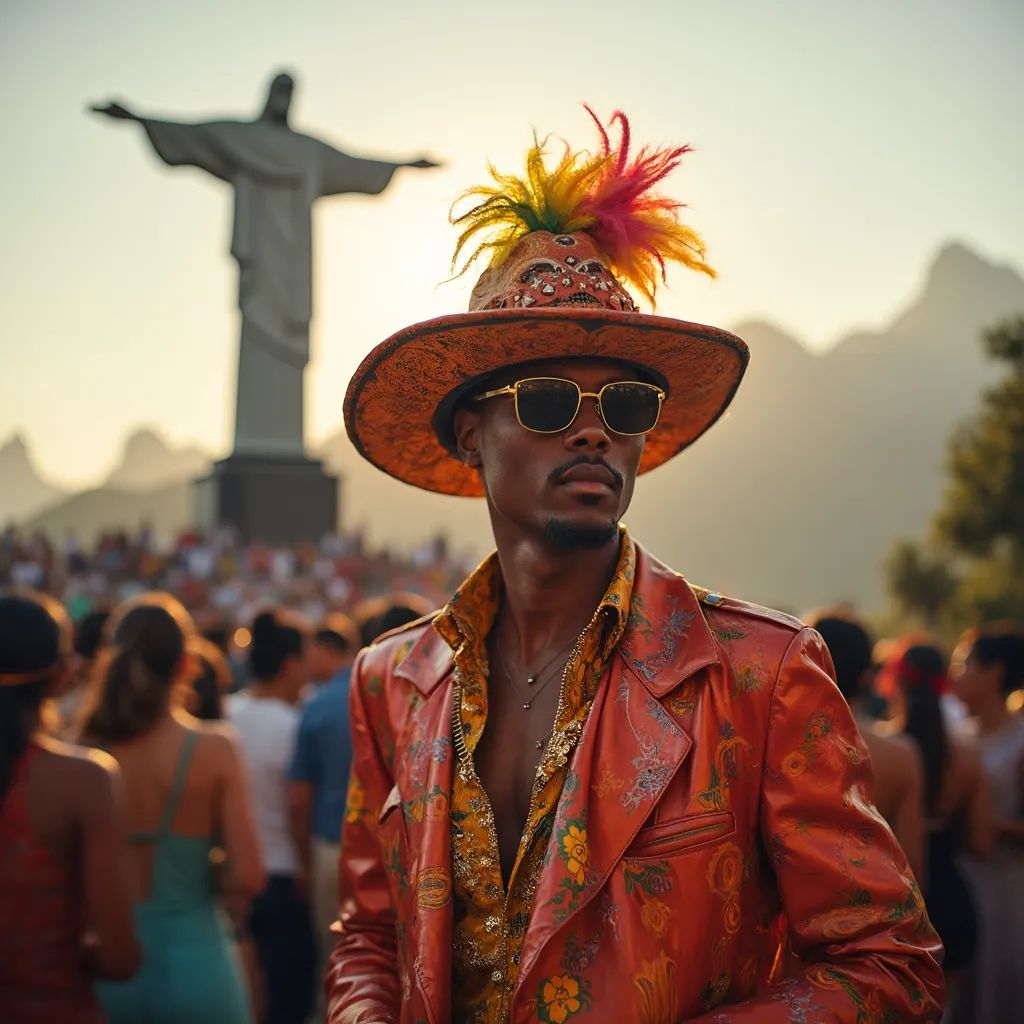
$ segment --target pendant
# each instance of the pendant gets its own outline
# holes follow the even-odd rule
[[[533,685],[536,681],[537,676],[533,675],[527,678],[527,683]]]
[[[523,709],[528,710],[529,710],[531,706],[531,702],[527,702],[522,705]]]
[[[536,749],[539,750],[543,750],[544,745],[542,740],[538,740],[535,745]]]

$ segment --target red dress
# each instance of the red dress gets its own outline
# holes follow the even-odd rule
[[[99,1024],[105,1020],[92,990],[92,978],[81,942],[83,931],[80,894],[71,870],[58,861],[32,830],[28,808],[27,781],[39,748],[31,743],[15,767],[11,786],[0,804],[0,1019],[6,1024]]]

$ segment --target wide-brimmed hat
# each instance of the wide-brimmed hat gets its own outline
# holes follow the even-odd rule
[[[451,421],[458,404],[500,370],[520,364],[571,358],[613,360],[638,366],[667,392],[658,426],[647,435],[639,473],[654,469],[694,442],[722,415],[738,387],[749,359],[746,344],[735,335],[717,328],[640,312],[622,282],[636,284],[653,303],[654,290],[669,258],[711,275],[699,235],[677,222],[679,204],[653,193],[652,186],[674,168],[688,148],[642,150],[630,161],[628,121],[616,113],[623,135],[616,151],[598,121],[603,149],[595,156],[567,151],[553,172],[544,165],[544,143],[536,142],[528,157],[525,179],[494,173],[498,186],[473,189],[464,195],[480,201],[455,221],[465,227],[458,248],[482,229],[493,232],[474,255],[489,252],[492,260],[472,292],[469,312],[435,318],[401,330],[373,349],[356,370],[345,395],[345,428],[358,451],[370,462],[399,480],[430,491],[465,496],[484,494],[478,473],[455,457]]]

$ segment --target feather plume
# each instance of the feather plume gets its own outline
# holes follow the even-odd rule
[[[680,223],[678,212],[684,205],[654,192],[656,185],[675,169],[692,147],[655,148],[643,147],[630,158],[631,133],[628,119],[620,110],[613,113],[609,126],[619,125],[619,146],[613,147],[608,132],[590,107],[585,105],[599,132],[603,159],[600,172],[580,211],[585,216],[594,218],[587,230],[619,275],[637,287],[653,305],[658,280],[665,281],[666,261],[675,261],[714,278],[716,272],[704,261],[705,247],[702,239],[694,230]]]
[[[691,147],[657,148],[643,147],[631,157],[629,121],[621,111],[615,111],[608,125],[619,129],[618,145],[613,145],[607,130],[589,106],[584,106],[600,133],[600,151],[593,155],[585,151],[573,152],[567,144],[554,169],[546,163],[548,140],[536,138],[527,155],[525,176],[502,173],[488,166],[494,184],[470,188],[453,203],[452,223],[462,228],[453,259],[453,269],[470,241],[483,232],[485,237],[470,254],[459,273],[463,273],[479,256],[489,256],[489,266],[500,266],[523,236],[539,230],[568,234],[581,230],[589,233],[606,258],[613,273],[637,287],[653,305],[658,282],[665,279],[666,261],[675,261],[714,277],[716,272],[704,261],[705,243],[695,231],[679,222],[678,212],[684,205],[654,192],[655,187],[678,166]],[[473,207],[456,217],[453,210],[465,200],[475,200]]]
[[[572,153],[566,143],[561,159],[553,169],[548,169],[545,160],[548,139],[540,140],[535,136],[533,145],[527,153],[525,177],[499,173],[491,164],[488,169],[496,185],[479,186],[467,190],[457,199],[452,209],[466,199],[478,200],[474,206],[458,217],[452,217],[452,223],[463,228],[453,258],[453,268],[469,240],[480,232],[490,232],[490,237],[480,243],[467,260],[460,273],[464,272],[480,255],[490,252],[489,266],[500,265],[522,237],[534,231],[544,230],[556,233],[570,233],[588,228],[593,222],[593,217],[582,212],[587,197],[592,190],[605,161],[604,157],[595,158],[586,153]]]

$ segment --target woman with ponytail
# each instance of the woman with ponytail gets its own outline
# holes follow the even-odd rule
[[[233,897],[246,901],[263,887],[263,874],[244,772],[234,731],[224,724],[198,722],[180,707],[193,673],[187,645],[194,628],[182,605],[168,595],[156,593],[141,596],[116,610],[107,627],[108,645],[99,659],[91,704],[87,708],[84,728],[87,739],[106,748],[119,762],[125,789],[132,871],[139,896],[134,913],[144,952],[143,970],[129,982],[99,986],[99,994],[110,1024],[250,1024],[252,1018],[236,950],[216,897],[214,858],[218,847],[224,851]]]
[[[972,1021],[981,1024],[1017,1024],[1024,1019],[1024,977],[1021,960],[1024,950],[1024,718],[1008,710],[1007,697],[1024,686],[1024,636],[1011,629],[983,632],[975,631],[964,636],[954,655],[955,690],[971,716],[974,741],[989,783],[995,842],[990,856],[984,860],[970,860],[968,866],[979,904],[983,937],[975,970],[976,1006]]]
[[[952,1022],[972,1020],[964,998],[962,974],[975,957],[978,939],[978,918],[975,901],[960,863],[963,853],[984,857],[991,847],[987,783],[979,760],[971,749],[948,731],[941,697],[948,691],[947,659],[935,646],[921,643],[910,646],[885,670],[896,685],[896,722],[919,749],[924,767],[924,806],[926,841],[926,872],[922,882],[928,914],[945,947],[944,969],[947,979],[947,1019]]]
[[[70,624],[60,604],[40,596],[0,596],[0,923],[0,1019],[6,1024],[99,1024],[104,1019],[93,991],[94,977],[126,978],[139,967],[139,951],[131,918],[131,898],[116,795],[117,769],[109,757],[47,738],[40,726],[44,701],[57,693],[68,675],[71,650]]]

